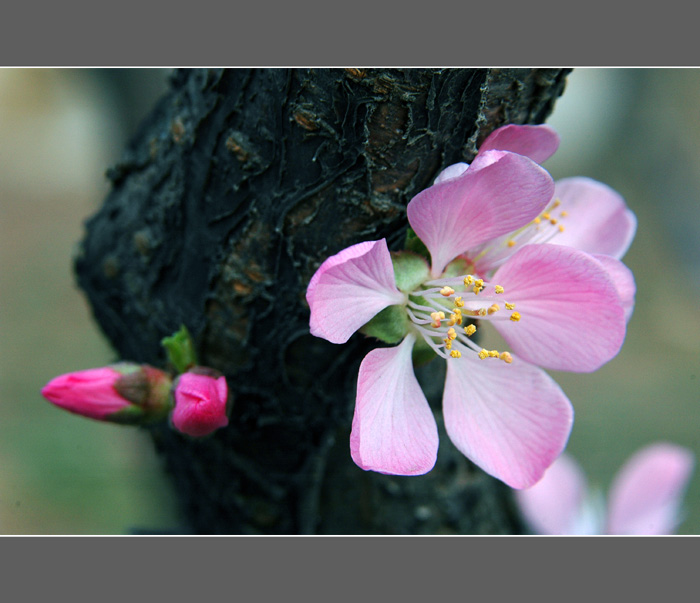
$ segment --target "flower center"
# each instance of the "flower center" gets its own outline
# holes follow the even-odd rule
[[[474,320],[510,320],[518,323],[520,315],[515,309],[515,304],[503,301],[504,287],[490,283],[471,275],[451,278],[442,278],[424,283],[425,289],[418,289],[409,294],[406,310],[415,329],[438,355],[444,358],[460,358],[463,353],[476,353],[481,359],[498,358],[509,364],[513,361],[510,353],[483,349],[470,339],[477,330]]]

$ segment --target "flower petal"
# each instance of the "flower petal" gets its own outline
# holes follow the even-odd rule
[[[569,455],[563,454],[547,469],[542,479],[530,488],[516,491],[515,496],[521,511],[530,527],[538,534],[549,535],[563,535],[576,533],[587,490],[585,477],[579,465]]]
[[[630,319],[634,309],[636,289],[636,286],[633,274],[622,262],[608,255],[593,255],[600,262],[613,282],[620,298],[625,314],[626,322]]]
[[[319,268],[312,278],[307,289],[306,298],[311,309],[310,330],[313,335],[324,338],[333,343],[345,343],[355,331],[371,320],[379,312],[392,304],[401,304],[404,300],[404,295],[396,288],[393,266],[385,238],[378,241],[363,242],[352,246],[327,259]]]
[[[437,278],[451,260],[468,250],[490,239],[517,229],[526,224],[539,214],[550,200],[553,192],[553,181],[547,172],[531,160],[518,154],[495,151],[488,151],[480,154],[462,175],[437,183],[415,196],[407,206],[407,215],[412,228],[431,253],[432,263],[432,275]]]
[[[449,166],[440,172],[433,183],[435,184],[446,181],[457,177],[462,175],[468,168],[470,165],[464,162],[460,162]]]
[[[554,198],[562,201],[558,211],[567,211],[567,217],[562,220],[565,230],[554,237],[551,242],[555,244],[574,247],[590,253],[609,255],[617,259],[623,258],[636,233],[637,221],[633,212],[628,209],[622,197],[610,187],[589,178],[576,177],[556,181]]]
[[[464,354],[461,358],[448,361],[443,403],[445,426],[450,439],[461,452],[485,471],[514,488],[527,488],[536,483],[565,447],[573,422],[573,409],[568,399],[556,383],[543,371],[515,357],[510,365],[496,359],[481,360],[473,354]]]
[[[617,534],[659,535],[673,533],[679,522],[679,512],[683,493],[693,469],[694,459],[690,450],[672,444],[660,443],[646,447],[631,457],[619,471],[610,490],[609,502],[608,534]]]
[[[409,334],[397,347],[376,349],[368,353],[361,364],[358,378],[357,397],[350,441],[351,453],[354,462],[362,469],[397,475],[421,475],[431,470],[436,462],[438,445],[438,435],[436,423],[431,410],[414,374],[411,356],[415,337]]]
[[[572,248],[547,244],[525,245],[505,262],[492,278],[492,282],[504,286],[504,300],[515,304],[515,310],[520,316],[520,321],[494,320],[493,324],[516,353],[529,362],[549,369],[579,372],[589,372],[595,370],[613,358],[619,351],[625,338],[626,328],[625,312],[614,283],[600,262],[590,255]]]
[[[560,140],[558,135],[554,129],[547,125],[515,125],[511,124],[496,129],[485,139],[479,149],[480,153],[489,150],[497,150],[508,151],[524,155],[538,163],[542,163],[557,151]]]

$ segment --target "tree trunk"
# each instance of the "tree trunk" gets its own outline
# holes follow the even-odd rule
[[[185,324],[194,336],[201,363],[224,372],[234,399],[230,425],[207,438],[192,440],[160,424],[148,429],[173,481],[189,528],[194,533],[286,534],[291,533],[373,534],[512,533],[522,529],[507,487],[474,467],[452,445],[441,428],[441,446],[436,467],[424,477],[396,477],[364,472],[353,464],[348,449],[358,364],[375,343],[358,335],[341,347],[310,336],[305,292],[310,276],[326,257],[356,242],[386,237],[391,248],[401,248],[406,228],[405,206],[411,197],[429,185],[443,167],[461,160],[471,161],[482,138],[502,123],[542,123],[563,90],[567,69],[236,69],[176,71],[170,90],[147,119],[119,164],[107,173],[114,186],[100,211],[89,221],[76,264],[79,283],[88,295],[98,322],[122,358],[164,366],[165,357],[159,341]],[[436,361],[418,375],[440,424],[441,375]]]

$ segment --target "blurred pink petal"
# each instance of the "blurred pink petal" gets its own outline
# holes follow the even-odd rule
[[[569,437],[573,421],[573,409],[568,399],[555,382],[543,371],[517,358],[510,365],[495,359],[480,360],[477,356],[466,355],[448,362],[443,402],[445,426],[450,439],[461,452],[485,471],[514,488],[525,488],[531,486],[541,478],[544,472],[563,450]]]
[[[593,254],[603,254],[619,259],[625,254],[635,235],[637,223],[635,215],[627,207],[622,197],[615,191],[606,185],[591,179],[582,177],[575,177],[560,180],[555,183],[554,198],[562,200],[558,210],[567,212],[567,216],[562,222],[566,229],[551,240],[553,244],[571,246]]]
[[[547,125],[515,125],[511,124],[496,129],[485,139],[479,149],[479,153],[490,150],[497,150],[514,152],[528,157],[537,163],[541,163],[553,155],[559,145],[559,136],[553,128]]]
[[[375,241],[362,242],[345,249],[324,261],[312,278],[307,289],[306,297],[311,310],[310,330],[313,335],[324,338],[333,343],[345,343],[351,335],[387,306],[404,303],[405,297],[396,287],[394,272],[390,254],[385,239]]]
[[[617,475],[610,490],[607,532],[611,534],[624,534],[655,535],[672,533],[678,525],[681,500],[693,469],[694,461],[692,453],[686,449],[672,444],[660,443],[645,447],[628,460]]]
[[[610,256],[597,254],[592,256],[602,264],[615,286],[619,296],[625,313],[625,317],[628,322],[631,317],[634,309],[636,289],[636,286],[633,274],[622,262]]]
[[[494,320],[493,324],[516,353],[527,361],[549,369],[582,372],[594,371],[613,358],[618,352],[624,340],[626,329],[625,315],[615,286],[600,262],[588,254],[572,248],[545,244],[525,246],[508,259],[491,280],[505,288],[504,299],[515,304],[515,310],[520,316],[520,321]]]
[[[577,463],[566,454],[562,454],[546,471],[543,478],[532,487],[515,492],[519,506],[525,518],[535,533],[546,535],[560,535],[575,534],[587,491],[585,476]]]
[[[418,475],[426,473],[432,469],[436,461],[438,446],[437,426],[431,410],[414,374],[412,360],[414,336],[408,336],[396,347],[376,349],[368,353],[361,364],[358,378],[357,397],[350,441],[352,459],[362,469],[397,475]]]
[[[548,173],[531,160],[521,155],[496,151],[480,154],[461,176],[440,182],[417,194],[408,204],[407,213],[410,225],[431,253],[433,278],[438,277],[450,261],[467,250],[498,236],[512,231],[528,223],[539,214],[550,200],[553,192],[553,182]]]

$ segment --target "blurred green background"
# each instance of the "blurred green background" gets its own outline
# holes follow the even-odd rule
[[[102,365],[116,359],[97,327],[72,275],[72,254],[86,218],[96,211],[109,190],[104,171],[119,158],[128,138],[167,86],[167,69],[72,70],[4,69],[0,71],[0,505],[0,534],[118,534],[178,531],[179,522],[169,486],[149,441],[136,429],[102,424],[62,412],[43,400],[38,391],[51,378],[61,373]],[[638,288],[636,309],[621,354],[600,371],[586,375],[559,373],[553,375],[572,400],[577,414],[568,450],[584,468],[592,485],[607,489],[613,475],[630,455],[644,445],[661,440],[679,443],[700,454],[700,313],[696,301],[700,292],[700,69],[577,69],[569,77],[567,89],[549,120],[563,137],[559,152],[545,164],[555,178],[584,174],[609,184],[624,196],[639,220],[638,234],[625,260],[635,273]],[[693,477],[685,500],[686,518],[678,533],[700,534],[700,470]]]

